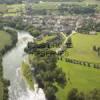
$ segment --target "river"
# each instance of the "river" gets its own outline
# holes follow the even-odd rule
[[[9,100],[46,100],[45,97],[45,95],[42,89],[39,89],[37,93],[36,89],[33,91],[28,89],[27,84],[25,84],[25,81],[24,81],[20,72],[20,67],[22,63],[26,57],[28,55],[24,52],[24,48],[28,45],[26,44],[30,41],[33,41],[33,37],[27,32],[22,31],[18,32],[18,41],[15,47],[4,55],[3,60],[3,68],[4,78],[10,80],[11,85],[8,87],[9,91]]]

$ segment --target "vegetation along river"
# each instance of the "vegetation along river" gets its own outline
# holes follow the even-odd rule
[[[21,31],[19,32],[18,33],[18,41],[15,47],[16,48],[14,48],[4,55],[3,59],[3,63],[4,77],[5,78],[9,80],[10,80],[10,84],[11,84],[9,87],[9,100],[45,100],[45,96],[43,91],[44,90],[40,89],[37,91],[33,90],[35,91],[30,90],[27,86],[28,85],[24,83],[26,82],[24,81],[20,72],[20,67],[23,61],[27,55],[24,51],[24,48],[28,45],[26,44],[30,41],[33,41],[33,37],[27,32]]]

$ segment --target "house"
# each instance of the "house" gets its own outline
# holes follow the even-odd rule
[[[96,35],[96,31],[90,31],[89,34],[92,35]]]

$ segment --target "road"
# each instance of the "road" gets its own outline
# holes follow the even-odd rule
[[[73,31],[72,32],[69,36],[67,36],[62,32],[60,33],[65,39],[61,46],[60,47],[56,49],[56,53],[59,53],[61,50],[62,52],[62,50],[66,44],[66,43],[71,36],[77,32]]]

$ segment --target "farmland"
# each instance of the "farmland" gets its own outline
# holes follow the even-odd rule
[[[7,33],[6,32],[1,30],[0,33],[0,50],[5,49],[3,48],[7,45],[10,45],[12,41],[11,40],[11,36]],[[3,100],[3,95],[4,95],[3,91],[4,87],[2,80],[2,74],[1,76],[2,71],[1,68],[2,70],[1,66],[2,68],[1,63],[0,61],[0,76],[1,74],[0,79],[0,100]],[[1,59],[1,58],[0,57],[0,59]]]
[[[26,0],[22,2],[19,0],[15,1],[11,0],[8,0],[8,4],[6,0],[2,1],[0,5],[0,20],[1,18],[0,25],[0,100],[8,100],[6,99],[15,100],[27,100],[38,100],[37,97],[43,100],[100,100],[100,84],[100,0],[53,0],[48,1],[44,0],[40,1],[37,0],[31,1]],[[73,91],[74,88],[78,91]],[[10,51],[7,53],[8,49]],[[10,88],[8,89],[8,85]]]
[[[6,46],[4,45],[8,45],[11,44],[11,36],[7,33],[3,31],[0,31],[0,49],[2,49]]]
[[[78,59],[77,60],[87,61],[91,62],[100,63],[100,58],[97,54],[97,53],[93,51],[93,47],[94,45],[99,46],[100,46],[100,33],[99,33],[96,35],[89,35],[76,33],[76,35],[75,33],[72,37],[73,48],[67,49],[69,50],[65,53],[69,53],[67,54],[69,55],[68,58]]]
[[[80,91],[85,92],[83,93],[87,94],[92,90],[95,88],[96,88],[100,89],[100,70],[98,70],[94,68],[90,68],[79,65],[75,65],[73,64],[67,63],[63,60],[64,61],[58,61],[58,66],[61,67],[66,74],[66,78],[70,77],[70,79],[64,89],[59,88],[59,90],[57,94],[56,93],[58,100],[66,100],[68,93],[72,88],[76,88]]]
[[[58,98],[58,100],[62,100],[63,97],[63,100],[66,100],[69,90],[70,92],[72,88],[76,88],[80,91],[85,92],[83,93],[87,94],[91,91],[96,88],[100,89],[100,70],[93,68],[86,67],[83,65],[74,64],[66,62],[65,63],[65,59],[61,60],[58,60],[58,61],[57,65],[61,68],[62,68],[65,73],[66,73],[66,77],[67,79],[70,78],[67,84],[64,89],[59,88],[59,92],[56,94]],[[69,49],[63,54],[63,58],[69,57],[67,58],[75,59],[83,61],[87,61],[91,62],[100,63],[100,58],[92,49],[92,47],[93,45],[100,46],[99,41],[100,43],[100,36],[99,32],[97,35],[89,35],[77,33],[73,35],[72,38],[73,47]]]

